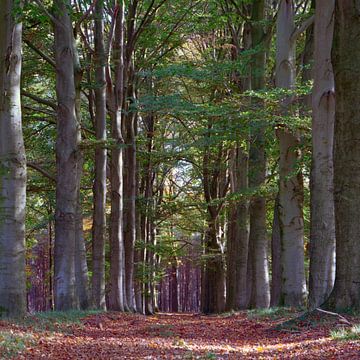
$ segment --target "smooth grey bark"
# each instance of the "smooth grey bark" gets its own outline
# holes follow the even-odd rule
[[[263,308],[269,307],[270,301],[270,291],[268,267],[268,243],[266,225],[266,199],[260,195],[256,195],[251,199],[249,212],[250,216],[248,282],[248,295],[252,307]],[[252,6],[252,14],[251,18],[252,22],[251,35],[253,48],[258,47],[258,51],[252,56],[251,71],[251,85],[253,90],[260,90],[264,88],[265,84],[265,61],[266,57],[264,40],[265,40],[264,26],[263,22],[265,18],[265,9],[264,0],[255,0]],[[249,178],[249,188],[257,188],[265,184],[266,172],[265,133],[264,132],[265,125],[261,120],[250,124]],[[255,100],[252,102],[257,106],[263,106]]]
[[[227,244],[227,252],[226,305],[226,310],[239,309],[245,309],[247,304],[246,295],[247,286],[246,281],[247,268],[248,246],[248,202],[245,198],[232,204],[229,210],[229,214]],[[238,147],[232,151],[230,162],[230,188],[233,193],[244,191],[248,185],[248,155],[246,151],[240,147]]]
[[[109,309],[120,311],[124,311],[126,307],[126,297],[125,293],[124,256],[123,225],[123,147],[122,120],[123,116],[122,112],[124,97],[124,35],[125,13],[125,6],[124,1],[120,1],[117,12],[114,45],[115,82],[114,87],[111,83],[107,86],[112,88],[109,95],[110,115],[112,123],[112,137],[115,143],[111,153],[111,210],[110,233],[110,247],[111,251],[110,266],[110,281],[109,304]],[[110,76],[110,69],[108,69],[108,76]]]
[[[78,151],[77,162],[77,187],[78,191],[77,196],[76,219],[76,224],[75,237],[76,239],[74,259],[75,263],[75,284],[78,303],[77,305],[82,309],[86,309],[89,307],[88,276],[88,271],[85,240],[83,229],[83,223],[82,202],[80,189],[83,172],[84,156],[82,151],[79,147]],[[74,70],[75,94],[75,109],[77,124],[78,143],[81,143],[81,126],[82,122],[81,115],[81,85],[83,74],[80,62],[79,54],[76,45],[75,37],[73,39],[74,43],[73,47],[74,53],[73,52]]]
[[[358,65],[360,61],[360,44],[359,39],[360,17],[360,7],[358,1],[346,0],[336,0],[335,7],[334,41],[332,52],[332,59],[335,77],[336,105],[334,139],[334,187],[336,242],[336,275],[334,288],[326,304],[330,308],[341,310],[352,308],[360,310],[360,222],[356,219],[360,209],[360,149],[359,144],[360,122],[360,73]]]
[[[93,265],[92,286],[92,303],[95,308],[102,309],[106,309],[105,294],[105,253],[106,231],[106,201],[107,187],[106,183],[107,177],[106,171],[107,165],[107,151],[105,144],[102,146],[98,146],[95,151],[95,179],[93,187],[94,201],[92,236],[93,234],[92,249],[92,261]],[[104,8],[103,1],[97,1],[95,7],[95,18],[94,37],[95,51],[94,55],[95,59],[95,126],[96,139],[101,142],[105,142],[107,138],[106,129],[106,77],[105,73],[106,69],[106,59],[103,32],[104,34]]]
[[[333,142],[335,115],[335,99],[334,78],[331,59],[331,51],[334,27],[334,16],[335,0],[317,0],[315,16],[315,33],[314,84],[312,96],[313,101],[312,144],[311,195],[310,248],[309,302],[309,308],[315,308],[325,301],[333,288],[335,277],[335,226],[333,180]]]
[[[281,257],[282,271],[281,302],[287,306],[301,306],[305,304],[306,298],[306,287],[304,261],[304,233],[303,210],[303,190],[302,173],[296,168],[300,157],[299,145],[300,141],[300,136],[281,124],[277,126],[276,134],[279,140],[280,154],[279,168],[280,175],[279,198],[279,220],[281,232]],[[284,89],[293,89],[295,85],[296,68],[295,49],[295,40],[291,37],[295,30],[294,19],[294,6],[293,1],[281,0],[277,21],[276,44],[276,87]],[[286,114],[292,98],[288,96],[281,104],[284,115]]]
[[[22,25],[16,15],[19,2],[8,0],[0,0],[0,136],[0,316],[7,317],[21,317],[25,315],[26,309],[25,244],[25,217],[26,195],[26,164],[25,151],[22,132],[22,121],[20,91],[20,86],[22,59]]]
[[[72,24],[68,10],[71,6],[70,1],[54,0],[54,6],[57,10],[54,15],[55,54],[56,68],[56,91],[58,104],[57,119],[56,161],[57,167],[56,201],[55,230],[54,268],[55,272],[54,281],[55,305],[56,310],[68,310],[76,307],[75,276],[75,262],[77,206],[79,186],[78,176],[79,156],[79,128],[76,116],[76,100],[74,74],[74,44]]]
[[[281,260],[281,232],[279,220],[279,195],[277,195],[274,206],[274,211],[272,227],[271,251],[272,255],[272,264],[271,293],[271,306],[276,307],[281,305],[281,285],[282,281]]]
[[[79,307],[84,310],[88,308],[90,304],[89,305],[88,276],[88,272],[86,248],[83,227],[83,217],[81,204],[79,198],[77,208],[76,237],[75,260],[75,264],[76,293],[77,293]]]
[[[124,153],[124,239],[125,261],[125,283],[127,302],[129,309],[135,311],[136,311],[134,293],[134,251],[136,236],[136,151],[135,126],[137,126],[137,122],[135,120],[137,115],[131,112],[126,118],[126,122],[125,126],[126,132],[125,142],[126,146]]]
[[[248,253],[249,231],[249,201],[244,197],[230,205],[229,212],[227,245],[226,297],[226,310],[239,309],[245,309],[247,306],[247,273]],[[239,142],[231,152],[229,164],[230,190],[233,193],[244,191],[248,188],[248,160],[249,156],[248,141],[248,133],[239,135],[246,145],[241,146]],[[233,46],[232,58],[238,61],[241,51],[241,46],[238,34],[235,27],[230,22],[229,26],[231,30]],[[251,89],[251,77],[250,73],[244,78],[239,78],[238,74],[234,71],[233,76],[234,82],[240,91],[245,91]],[[249,22],[245,22],[242,31],[242,45],[245,50],[251,49],[251,26]]]

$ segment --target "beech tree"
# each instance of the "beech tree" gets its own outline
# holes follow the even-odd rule
[[[334,39],[332,56],[335,78],[336,104],[335,109],[334,150],[334,189],[335,211],[336,247],[336,274],[334,288],[327,302],[327,306],[339,310],[349,308],[360,309],[360,265],[358,236],[360,232],[359,222],[353,219],[358,210],[359,185],[359,149],[357,135],[359,131],[359,105],[358,98],[360,90],[359,73],[356,67],[360,56],[360,48],[357,40],[359,24],[359,8],[355,2],[346,0],[342,1],[335,1],[335,14]],[[329,102],[333,96],[329,94]]]
[[[313,144],[312,153],[311,188],[311,218],[310,251],[309,296],[309,304],[311,308],[322,304],[327,298],[333,287],[335,275],[335,227],[333,189],[333,143],[335,111],[334,79],[331,58],[331,50],[333,37],[334,19],[334,1],[324,1],[318,0],[316,4],[315,27],[314,32],[315,42],[314,65],[314,86],[312,96],[313,107],[312,140]]]
[[[22,24],[20,20],[21,8],[20,3],[9,0],[0,0],[1,11],[0,18],[0,309],[0,316],[9,317],[22,317],[26,313],[25,262],[25,218],[26,196],[26,160],[22,129],[22,117],[20,95],[20,84],[22,64]]]

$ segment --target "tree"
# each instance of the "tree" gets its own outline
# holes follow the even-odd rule
[[[349,308],[360,309],[360,252],[359,246],[360,222],[355,219],[359,210],[360,184],[360,150],[358,136],[360,129],[360,104],[358,100],[360,93],[360,73],[358,69],[358,64],[360,60],[360,45],[358,41],[358,30],[360,25],[359,8],[358,3],[350,0],[336,0],[335,6],[334,42],[332,52],[332,56],[335,78],[336,104],[335,115],[334,146],[334,189],[335,211],[336,247],[336,274],[334,288],[326,303],[327,307],[339,310]]]
[[[22,119],[20,95],[20,84],[22,61],[22,24],[19,19],[21,9],[18,2],[7,0],[0,0],[1,11],[0,18],[0,316],[19,317],[24,316],[26,309],[25,266],[25,217],[26,195],[26,161],[22,130]]]
[[[268,248],[268,243],[266,227],[266,198],[260,195],[256,195],[251,199],[250,208],[249,258],[250,282],[250,286],[248,296],[250,295],[251,305],[255,307],[265,308],[270,305],[270,291],[267,254]],[[265,18],[265,4],[264,0],[255,0],[252,6],[252,13],[251,20],[253,24],[251,30],[252,48],[256,49],[252,62],[251,69],[251,86],[252,90],[262,90],[265,86],[265,68],[266,62],[264,20]],[[250,125],[249,179],[249,188],[258,188],[265,184],[266,171],[265,134],[264,136],[265,126],[261,119]],[[256,106],[261,106],[261,102],[254,100]]]
[[[95,149],[95,181],[93,186],[94,198],[93,221],[93,250],[92,254],[93,260],[92,297],[93,304],[96,308],[103,309],[106,307],[105,298],[105,251],[106,229],[106,200],[107,186],[106,182],[107,176],[107,151],[104,143]],[[106,130],[106,116],[107,112],[106,107],[106,59],[104,39],[104,5],[103,1],[97,1],[94,14],[95,20],[94,30],[95,56],[95,129],[97,141],[105,142],[107,137]]]
[[[279,166],[280,170],[279,203],[279,218],[281,243],[282,284],[281,288],[283,304],[289,306],[300,306],[305,304],[306,298],[306,287],[304,261],[304,232],[303,209],[303,181],[301,172],[297,168],[300,154],[299,150],[300,138],[298,134],[282,124],[278,124],[276,133],[279,140],[280,154]],[[281,0],[277,19],[276,54],[276,87],[284,89],[294,89],[296,72],[295,53],[296,37],[294,33],[295,29],[294,18],[294,1]],[[281,104],[283,116],[287,114],[292,101],[292,97],[287,96]]]
[[[55,11],[53,21],[54,25],[56,74],[56,92],[58,104],[57,113],[57,131],[56,154],[57,175],[56,192],[55,235],[55,259],[54,268],[55,273],[54,280],[55,306],[57,310],[66,310],[75,308],[77,303],[75,288],[75,260],[77,217],[77,209],[79,186],[78,176],[80,131],[76,115],[76,96],[74,74],[74,47],[73,30],[69,10],[71,6],[70,1],[54,0]]]
[[[335,228],[333,182],[333,141],[335,114],[334,78],[331,60],[331,51],[333,36],[334,21],[333,16],[335,1],[328,1],[318,0],[316,4],[315,32],[314,85],[312,96],[313,121],[312,126],[312,144],[311,195],[311,218],[310,251],[309,298],[309,304],[311,308],[319,306],[326,300],[333,287],[335,275]]]

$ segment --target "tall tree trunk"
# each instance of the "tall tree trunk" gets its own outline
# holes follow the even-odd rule
[[[310,265],[309,288],[309,308],[314,308],[325,302],[333,287],[335,276],[335,227],[333,181],[333,143],[335,111],[334,76],[331,61],[331,49],[333,37],[334,23],[333,17],[335,0],[318,0],[316,7],[315,32],[315,75],[313,93],[313,113],[312,140],[313,150],[311,178],[311,217],[310,240]]]
[[[253,307],[264,308],[268,307],[270,303],[270,295],[268,265],[268,243],[266,227],[266,201],[264,197],[257,195],[251,200],[250,207],[249,260],[251,268],[251,295],[251,302]],[[259,90],[264,88],[265,82],[265,58],[263,22],[265,18],[264,0],[255,0],[252,9],[252,20],[253,24],[251,32],[252,42],[252,47],[260,47],[252,59],[252,77],[251,82],[253,90]],[[249,187],[254,188],[264,185],[266,176],[266,164],[264,124],[257,121],[256,124],[251,124],[250,146],[249,159],[249,171],[251,175],[249,178]]]
[[[76,216],[77,216],[76,240],[75,259],[75,267],[76,289],[78,299],[79,307],[84,310],[88,308],[90,304],[89,304],[88,281],[88,271],[86,251],[86,247],[83,228],[83,217],[81,204],[79,199],[78,203],[77,212]]]
[[[334,40],[332,53],[335,78],[336,104],[334,146],[334,188],[335,210],[336,242],[336,277],[334,287],[326,306],[340,310],[347,308],[360,309],[360,222],[355,218],[359,212],[360,196],[360,151],[358,135],[360,131],[360,74],[358,67],[360,56],[359,30],[360,26],[360,10],[359,3],[351,0],[337,0],[335,4],[335,17]]]
[[[248,202],[245,198],[231,205],[229,217],[229,230],[227,254],[227,291],[226,306],[227,310],[236,309],[245,309],[247,304],[246,295],[247,284],[246,283],[248,249]],[[245,150],[238,146],[232,153],[231,170],[231,188],[232,192],[244,191],[247,187],[248,177],[248,156]]]
[[[279,195],[277,195],[274,206],[274,211],[272,227],[272,239],[271,243],[272,257],[272,270],[271,293],[271,306],[274,307],[281,305],[281,285],[282,281],[281,262],[281,232],[279,220]]]
[[[277,127],[276,133],[279,140],[280,154],[279,218],[281,233],[282,291],[282,300],[285,306],[300,306],[305,304],[306,298],[306,287],[304,263],[304,239],[303,206],[303,185],[301,172],[296,169],[300,155],[299,146],[300,142],[298,134],[294,133],[282,124]],[[291,37],[295,29],[294,20],[294,8],[293,1],[281,0],[277,21],[276,54],[276,86],[285,89],[293,89],[295,85],[296,66],[295,61],[295,42]],[[282,110],[285,116],[292,99],[288,97],[282,104]]]
[[[75,284],[78,301],[78,305],[82,309],[87,309],[89,306],[88,281],[88,271],[85,240],[83,229],[83,219],[82,206],[81,191],[80,191],[83,172],[84,157],[81,149],[79,147],[77,159],[77,187],[78,191],[77,196],[76,221],[76,226],[75,235],[76,239],[74,260],[75,262]],[[76,47],[76,42],[74,37],[73,53],[74,67],[75,97],[75,109],[77,122],[78,144],[81,140],[81,85],[83,74],[78,51]]]
[[[124,311],[126,307],[126,297],[124,291],[124,254],[123,231],[123,151],[122,147],[124,143],[122,133],[122,112],[124,97],[124,29],[125,6],[124,1],[119,1],[120,4],[117,10],[114,46],[115,80],[115,85],[111,92],[110,102],[111,102],[110,112],[112,123],[112,134],[115,144],[111,154],[111,212],[110,235],[111,256],[110,263],[110,281],[109,308],[112,310]],[[107,72],[110,73],[110,68]]]
[[[55,305],[56,310],[65,310],[74,308],[76,304],[75,283],[75,257],[76,235],[76,214],[79,186],[78,178],[79,136],[79,130],[76,117],[75,100],[74,63],[73,32],[69,11],[71,6],[70,1],[54,0],[54,5],[57,10],[54,15],[57,19],[54,23],[56,74],[56,91],[58,103],[57,120],[57,135],[56,152],[57,174],[56,197],[55,232],[55,275],[54,279]]]
[[[20,88],[22,48],[22,25],[17,17],[18,10],[15,6],[20,6],[18,1],[0,0],[0,136],[0,305],[1,309],[0,316],[11,317],[22,317],[26,312],[25,265],[25,216],[26,194],[26,162],[22,131],[22,122],[20,92]]]
[[[106,185],[107,151],[104,143],[96,148],[95,153],[95,180],[93,188],[94,197],[93,224],[92,235],[93,233],[92,252],[93,273],[92,278],[92,303],[95,308],[102,309],[106,309],[105,296],[105,252],[106,230],[106,195],[107,189]],[[95,33],[94,37],[95,49],[95,80],[96,84],[95,93],[95,125],[96,139],[101,142],[105,142],[107,138],[106,129],[106,78],[105,74],[106,66],[106,60],[103,34],[104,30],[104,8],[103,1],[97,1],[95,8]]]
[[[136,152],[135,133],[136,119],[137,115],[134,113],[130,113],[126,118],[126,122],[125,126],[126,130],[126,138],[125,140],[126,146],[124,154],[124,217],[124,239],[125,261],[125,282],[127,301],[130,310],[135,310],[134,293],[134,285],[133,281],[134,277],[134,249],[136,237]]]

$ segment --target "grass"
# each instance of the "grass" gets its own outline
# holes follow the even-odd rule
[[[331,331],[331,337],[333,340],[346,341],[356,340],[360,340],[360,325],[356,325],[350,328],[343,328]]]
[[[61,312],[57,311],[49,312],[43,312],[28,316],[21,320],[17,320],[11,323],[13,328],[0,331],[0,359],[14,358],[22,352],[28,347],[34,344],[36,341],[34,334],[45,331],[55,332],[70,333],[71,331],[71,326],[75,324],[80,326],[82,319],[88,316],[98,314],[102,312],[98,310],[83,311],[77,310],[70,310],[72,311]]]
[[[296,308],[278,307],[272,307],[274,308],[259,309],[249,310],[247,313],[249,318],[264,318],[273,319],[273,320],[285,317],[290,317],[299,314],[303,309]]]
[[[75,324],[80,325],[82,319],[88,316],[98,314],[103,312],[100,310],[89,310],[85,311],[81,310],[72,310],[68,311],[63,311],[65,312],[58,311],[40,312],[33,315],[29,315],[23,320],[17,323],[22,326],[30,327],[38,331],[62,331],[66,332],[68,327]]]
[[[36,342],[35,341],[33,335],[20,332],[8,331],[0,331],[0,359],[12,358],[21,353],[28,347]]]

